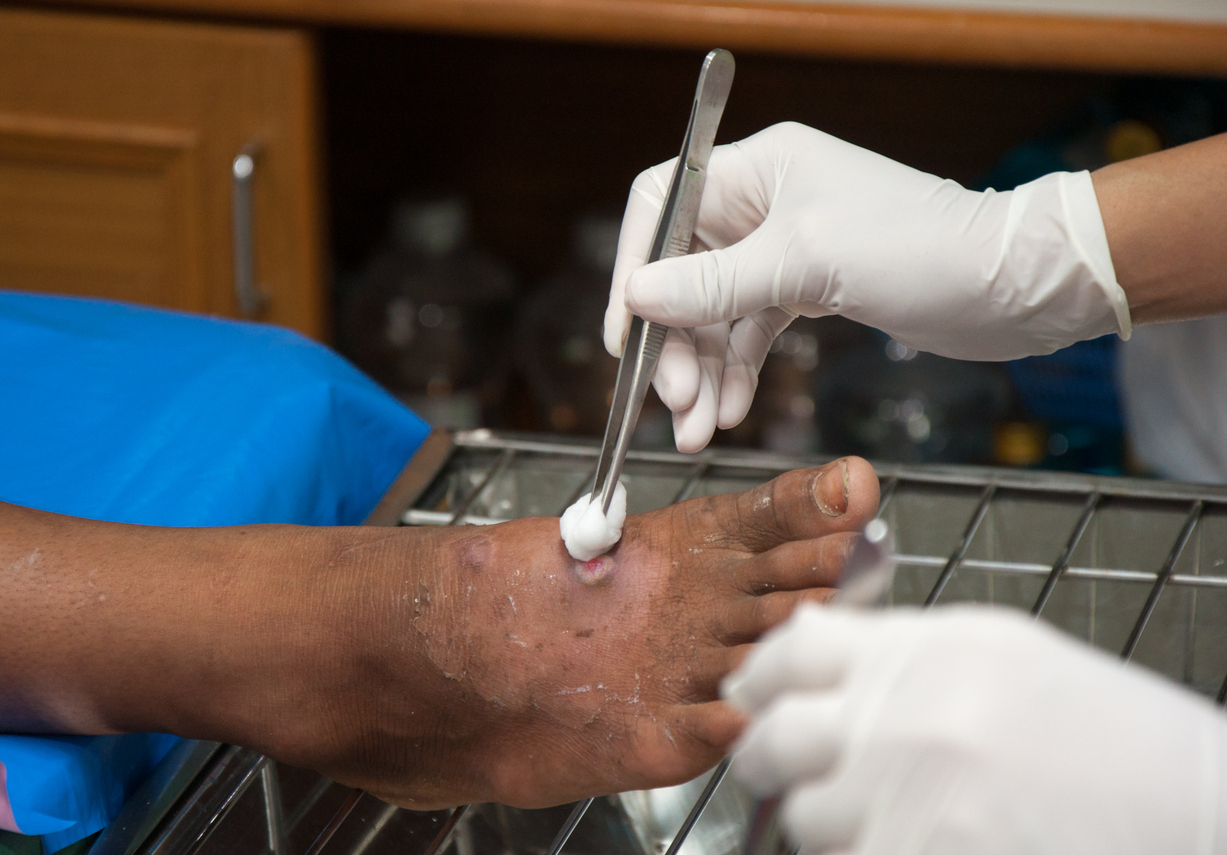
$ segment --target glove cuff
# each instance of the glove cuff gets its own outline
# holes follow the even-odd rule
[[[993,279],[993,291],[1009,305],[1006,310],[1030,353],[1047,353],[1078,342],[1114,332],[1127,339],[1132,331],[1127,299],[1115,276],[1102,219],[1089,172],[1052,173],[1009,192],[1009,209],[1005,219],[1001,258]]]
[[[1075,173],[1056,173],[1071,242],[1103,291],[1116,317],[1118,327],[1117,333],[1125,341],[1131,337],[1132,325],[1127,296],[1117,280],[1099,205],[1090,173],[1086,170]]]

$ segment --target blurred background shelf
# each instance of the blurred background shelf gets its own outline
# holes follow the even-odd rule
[[[915,2],[902,4],[781,2],[720,2],[716,0],[119,0],[84,0],[81,5],[150,11],[229,16],[316,25],[377,27],[456,33],[706,49],[717,44],[733,50],[890,61],[951,62],[1041,68],[1091,69],[1141,72],[1214,74],[1227,70],[1227,17],[1210,3],[1187,0],[1152,5],[1148,16],[1139,15],[1140,3],[1125,4],[1126,15],[1105,12],[1110,4],[1088,0],[1068,2],[958,2],[950,4]],[[1073,13],[1054,14],[1062,5]]]

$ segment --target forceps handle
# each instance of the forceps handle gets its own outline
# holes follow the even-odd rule
[[[881,606],[893,583],[896,565],[894,536],[889,526],[882,519],[873,519],[857,538],[845,565],[838,592],[836,603],[844,607],[871,609]],[[758,801],[742,855],[778,855],[782,851],[778,817],[780,798],[771,798]]]
[[[728,50],[716,49],[707,54],[702,67],[683,144],[664,200],[647,263],[687,254],[693,236],[715,135],[730,91],[735,69],[734,58]],[[667,334],[667,327],[633,317],[620,363],[608,420],[590,501],[599,501],[603,512],[607,513],[620,476],[628,447]]]

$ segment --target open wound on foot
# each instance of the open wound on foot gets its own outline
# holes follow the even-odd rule
[[[614,568],[614,560],[607,555],[600,555],[595,558],[581,562],[577,561],[574,569],[577,576],[582,583],[586,585],[595,586],[607,578]]]
[[[626,516],[627,496],[625,487],[620,483],[615,487],[608,514],[603,513],[599,503],[592,503],[589,494],[585,493],[564,512],[560,520],[560,533],[570,555],[579,562],[590,562],[613,547],[620,539]],[[604,575],[608,568],[604,568],[597,578]]]

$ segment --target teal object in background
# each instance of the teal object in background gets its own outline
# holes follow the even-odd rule
[[[288,330],[101,301],[0,292],[0,501],[93,519],[156,525],[199,526],[275,523],[349,525],[362,522],[429,432],[429,426],[333,351]],[[43,850],[50,853],[97,832],[114,816],[123,800],[173,744],[172,737],[145,734],[113,737],[0,737],[0,828],[43,835]]]

